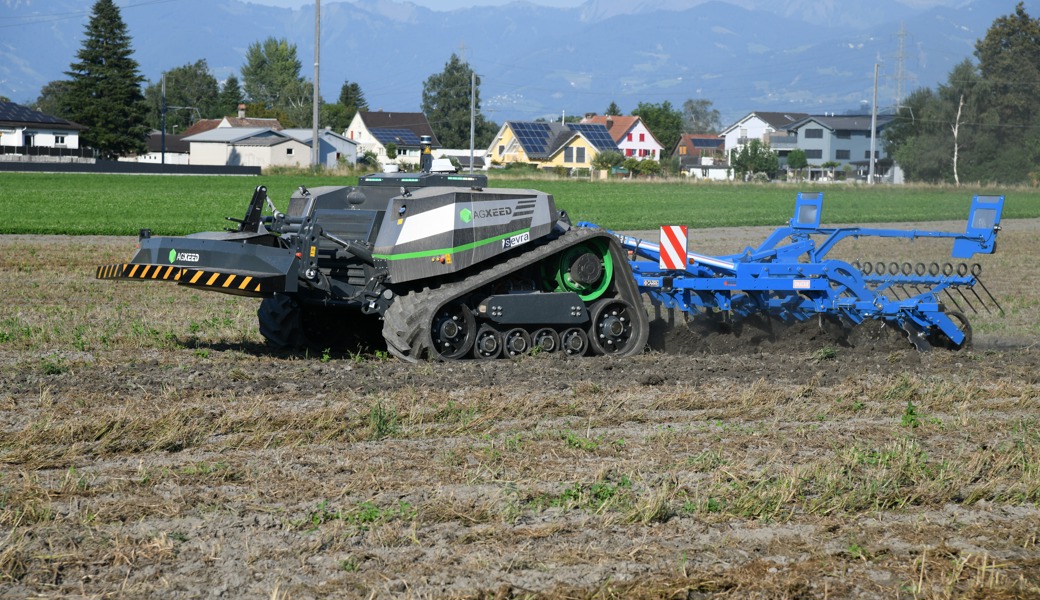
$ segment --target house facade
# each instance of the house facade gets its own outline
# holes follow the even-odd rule
[[[788,134],[794,137],[796,147],[804,151],[810,167],[809,179],[828,178],[835,169],[853,172],[860,178],[866,178],[870,168],[871,132],[872,115],[824,115],[820,116],[809,116],[787,127]],[[876,117],[876,129],[874,135],[875,174],[883,180],[889,175],[893,162],[882,142],[881,132],[893,120],[892,116],[880,116]],[[821,167],[827,163],[837,163],[837,167],[829,168]]]
[[[329,129],[319,130],[319,163],[328,168],[335,168],[342,162],[354,165],[357,161],[357,143]],[[313,129],[282,129],[281,132],[306,145],[313,151]]]
[[[778,155],[781,170],[786,168],[786,158],[790,151],[797,148],[797,140],[788,130],[789,126],[808,117],[808,113],[791,113],[756,111],[749,114],[723,130],[720,136],[725,139],[725,146],[727,153],[740,152],[751,140],[757,140],[766,145]]]
[[[559,167],[570,169],[591,169],[592,160],[600,153],[609,151],[620,152],[619,148],[604,125],[593,123],[560,123],[507,121],[500,128],[487,151],[487,158],[492,164],[507,165],[511,163],[533,164],[545,170]]]
[[[12,102],[0,102],[0,157],[4,160],[47,160],[94,155],[89,148],[80,148],[80,133],[88,128],[81,125],[36,111]]]
[[[303,143],[282,132],[264,128],[216,128],[184,138],[190,148],[190,165],[203,165],[254,166],[263,168],[271,166],[287,166],[304,167],[311,164],[311,146]]]
[[[359,111],[355,115],[344,134],[345,138],[355,143],[357,156],[362,156],[367,152],[373,152],[383,164],[402,163],[410,165],[418,165],[420,158],[420,141],[422,136],[431,136],[433,153],[441,147],[424,113],[369,111]],[[387,155],[388,144],[394,144],[397,154],[396,158],[390,159]]]
[[[682,134],[671,154],[673,158],[679,159],[680,168],[684,171],[689,168],[703,164],[706,159],[711,159],[708,164],[726,163],[725,139],[716,134]]]
[[[638,116],[604,116],[588,114],[581,123],[593,123],[602,125],[607,129],[617,145],[619,150],[625,158],[636,158],[640,160],[658,160],[662,157],[664,149],[662,145]]]

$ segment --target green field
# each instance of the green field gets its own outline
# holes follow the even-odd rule
[[[592,221],[605,227],[622,230],[653,229],[663,224],[686,224],[694,228],[757,225],[782,225],[789,219],[797,191],[823,191],[827,196],[824,223],[914,222],[964,219],[973,194],[1004,194],[1007,198],[1005,218],[1040,218],[1040,190],[1032,188],[1001,189],[972,187],[831,185],[755,184],[732,184],[626,181],[596,182],[555,179],[492,179],[490,187],[536,188],[554,194],[558,207],[567,211],[573,221]],[[133,235],[146,226],[159,235],[180,235],[197,231],[223,229],[225,216],[241,217],[256,185],[266,185],[275,204],[284,210],[292,191],[299,186],[346,185],[356,183],[356,177],[319,177],[311,174],[247,177],[0,173],[0,234]]]

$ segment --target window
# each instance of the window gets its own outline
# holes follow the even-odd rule
[[[836,156],[835,156],[837,160],[850,160],[850,150],[836,150]]]
[[[574,148],[570,147],[566,147],[564,151],[564,162],[569,163],[574,162]]]
[[[814,128],[812,129],[805,129],[805,138],[810,139],[823,139],[823,129],[819,128]]]
[[[687,155],[687,147],[684,145],[679,147],[679,153],[682,157],[683,156]]]
[[[65,136],[63,135],[55,135],[54,141],[56,146],[64,146],[66,142],[65,140]]]
[[[576,162],[583,165],[586,161],[586,149],[583,147],[578,147],[576,150]]]
[[[286,149],[286,155],[289,156],[293,156],[294,154],[294,148],[290,147]]]
[[[633,156],[634,156],[634,151],[632,148],[628,148],[625,152],[625,155],[630,157]]]
[[[628,133],[627,136],[627,141],[632,142],[633,140],[633,135],[632,133]]]
[[[868,150],[864,152],[864,159],[869,159],[870,157],[870,151]],[[878,158],[878,151],[875,151],[875,159]]]
[[[822,159],[822,150],[818,149],[808,149],[804,151],[807,159]]]
[[[645,142],[645,135],[644,133],[640,133],[639,136],[639,141],[641,142]]]
[[[851,132],[848,130],[838,130],[835,135],[837,139],[851,139]]]
[[[503,155],[505,152],[505,147],[504,145],[500,145],[498,149],[498,153],[499,155]]]

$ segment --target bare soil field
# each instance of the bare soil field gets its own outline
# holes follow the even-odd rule
[[[406,364],[377,353],[275,353],[266,348],[256,330],[256,300],[193,291],[171,285],[94,281],[94,266],[129,259],[133,238],[0,236],[0,598],[1040,598],[1040,220],[1005,220],[997,255],[980,257],[984,282],[1005,310],[971,315],[975,344],[970,350],[918,353],[894,330],[867,323],[842,345],[814,323],[744,327],[726,335],[685,327],[674,314],[655,322],[652,349],[637,357],[572,359],[544,355],[488,362]],[[848,249],[850,258],[885,260],[939,260],[948,248],[857,240]],[[691,247],[707,253],[734,252],[765,237],[766,228],[691,232]]]

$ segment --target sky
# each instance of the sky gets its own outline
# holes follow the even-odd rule
[[[496,6],[506,4],[517,0],[406,0],[414,4],[434,10],[450,10],[480,6]],[[252,3],[284,7],[297,8],[306,5],[313,5],[315,0],[244,0]],[[582,5],[586,0],[525,0],[533,4],[554,7],[574,7]],[[325,0],[327,2],[338,0]]]

